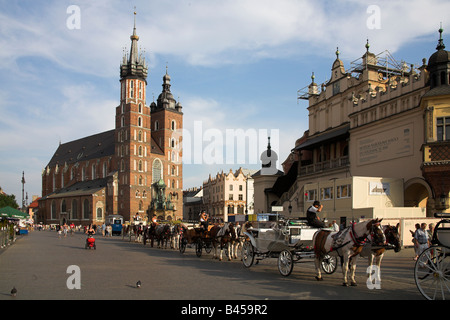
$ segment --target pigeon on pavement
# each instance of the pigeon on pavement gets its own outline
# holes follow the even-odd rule
[[[13,289],[11,291],[11,296],[15,297],[17,294],[17,290],[14,286]]]

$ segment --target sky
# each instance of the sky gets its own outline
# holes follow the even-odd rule
[[[240,168],[260,169],[259,156],[267,146],[267,136],[271,137],[272,149],[279,155],[278,168],[288,156],[296,141],[308,128],[307,101],[297,99],[297,91],[310,84],[312,71],[318,84],[329,80],[337,47],[346,70],[365,53],[365,43],[369,40],[371,52],[377,54],[387,50],[397,60],[418,66],[436,50],[440,22],[444,28],[444,43],[450,44],[449,0],[370,1],[358,0],[220,0],[123,1],[119,0],[51,0],[45,1],[23,0],[0,0],[0,187],[8,194],[14,194],[18,203],[22,202],[22,172],[25,172],[25,189],[30,201],[33,195],[41,195],[41,174],[60,144],[112,129],[115,125],[115,109],[119,103],[119,68],[124,52],[129,52],[135,12],[137,33],[140,38],[138,44],[148,64],[147,105],[161,93],[162,78],[166,72],[171,76],[172,94],[183,105],[185,138],[183,172],[183,189],[201,186],[208,176]],[[239,146],[236,139],[226,139],[229,132],[233,136],[248,135],[247,146]]]

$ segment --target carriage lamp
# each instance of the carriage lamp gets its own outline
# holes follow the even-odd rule
[[[448,202],[448,196],[446,194],[442,193],[439,198],[440,202],[441,208],[446,209],[449,207]]]

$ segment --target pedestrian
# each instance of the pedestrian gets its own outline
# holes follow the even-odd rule
[[[333,231],[339,231],[339,227],[336,221],[337,220],[333,220],[330,226],[331,227]]]
[[[434,231],[435,225],[434,223],[430,223],[429,225],[429,229],[427,230],[428,234],[429,246],[431,246],[432,242],[433,235]]]
[[[420,227],[420,224],[416,223],[415,226],[416,230],[414,231],[410,230],[411,233],[413,238],[412,241],[414,245],[415,257],[414,256],[413,260],[417,260],[418,256],[418,245],[417,241],[415,237],[415,235],[417,231]]]
[[[64,223],[63,228],[64,237],[66,237],[68,232],[68,227],[66,223]]]
[[[105,237],[106,225],[107,224],[103,223],[101,228],[102,230],[102,236]]]
[[[428,244],[429,239],[428,238],[428,234],[426,230],[427,224],[425,223],[421,223],[420,228],[416,230],[415,237],[416,241],[418,244],[417,256],[419,256],[423,251],[429,247]]]

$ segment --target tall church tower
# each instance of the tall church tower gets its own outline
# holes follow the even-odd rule
[[[138,49],[138,37],[136,31],[136,17],[135,19],[129,54],[125,53],[120,68],[120,103],[116,110],[115,143],[115,151],[118,169],[117,182],[118,186],[116,203],[118,213],[124,216],[125,220],[132,220],[138,213],[141,219],[150,219],[154,214],[160,219],[177,219],[182,218],[182,158],[181,147],[182,137],[181,133],[183,112],[181,104],[176,102],[170,90],[170,77],[167,71],[163,78],[163,89],[156,103],[152,102],[150,106],[146,106],[146,92],[148,69],[145,59]]]
[[[147,209],[146,198],[151,195],[151,171],[149,167],[149,159],[151,151],[151,130],[150,109],[146,104],[146,91],[148,68],[144,57],[139,53],[137,43],[139,39],[136,33],[136,11],[133,32],[131,36],[131,48],[129,54],[124,53],[123,60],[120,66],[120,104],[116,109],[115,143],[118,162],[118,211],[125,216],[133,216],[139,212],[143,212]]]

